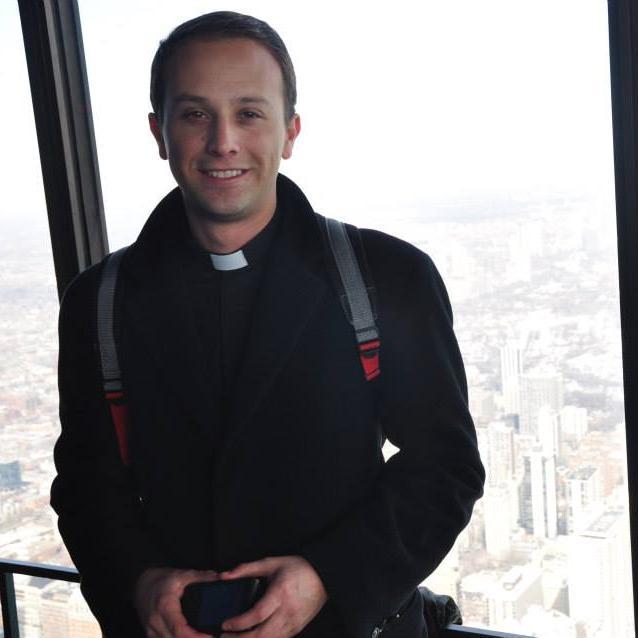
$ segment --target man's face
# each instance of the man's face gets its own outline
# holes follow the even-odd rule
[[[212,41],[193,41],[185,43],[173,54],[165,69],[166,86],[163,121],[159,123],[153,113],[149,117],[152,132],[158,143],[161,158],[168,160],[172,172],[182,191],[188,215],[218,222],[267,219],[274,211],[276,200],[276,178],[281,158],[288,159],[291,155],[294,141],[300,130],[299,116],[295,116],[287,123],[284,118],[283,77],[280,68],[267,49],[250,39],[237,38]]]

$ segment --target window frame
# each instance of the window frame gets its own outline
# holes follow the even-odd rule
[[[77,0],[61,2],[57,0],[18,0],[36,128],[58,292],[60,299],[69,282],[81,271],[100,260],[109,252],[89,90]]]

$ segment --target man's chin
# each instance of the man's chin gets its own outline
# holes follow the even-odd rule
[[[238,204],[230,204],[220,203],[220,204],[208,202],[197,202],[195,206],[189,207],[191,211],[195,216],[203,221],[208,221],[218,223],[231,223],[244,220],[250,216],[250,212],[245,207]]]

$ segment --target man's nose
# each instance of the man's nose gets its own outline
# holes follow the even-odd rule
[[[224,155],[237,153],[239,149],[239,142],[237,132],[233,122],[229,119],[220,117],[213,120],[211,123],[207,133],[206,150],[208,153],[216,155]]]

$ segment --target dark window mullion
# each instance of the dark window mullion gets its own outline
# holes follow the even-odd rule
[[[108,247],[90,102],[77,0],[53,0],[18,0],[33,104],[58,289],[60,296],[68,283],[78,272],[101,259],[108,251]]]
[[[617,216],[619,279],[627,449],[628,484],[630,511],[632,566],[634,598],[634,626],[638,618],[638,597],[635,592],[638,581],[638,512],[636,506],[636,497],[638,493],[638,428],[635,423],[638,416],[638,397],[635,392],[638,381],[638,287],[636,279],[638,275],[638,24],[638,9],[633,0],[608,0],[610,41],[610,58]]]

